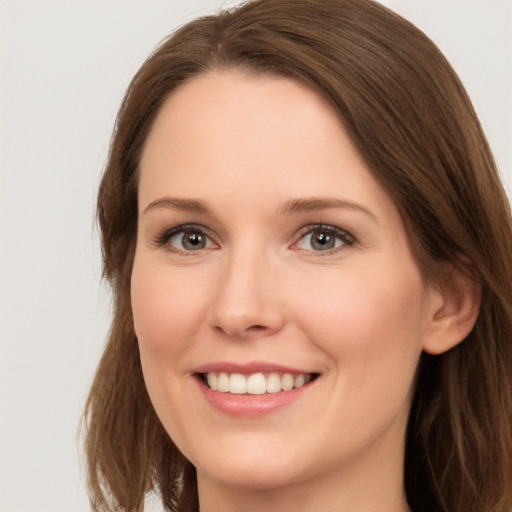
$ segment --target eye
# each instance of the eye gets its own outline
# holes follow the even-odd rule
[[[187,251],[195,251],[203,249],[207,247],[209,240],[207,236],[203,233],[196,231],[184,231],[186,232],[176,234],[169,238],[169,243],[173,246],[179,249],[183,249]]]
[[[177,226],[177,227],[167,230],[157,237],[155,241],[157,246],[167,246],[171,251],[182,253],[196,252],[201,250],[214,248],[216,246],[210,237],[206,234],[204,230],[197,226]]]
[[[347,232],[336,227],[327,225],[319,225],[306,228],[307,230],[300,238],[293,248],[310,251],[330,253],[346,245],[352,246],[355,242],[354,237]]]

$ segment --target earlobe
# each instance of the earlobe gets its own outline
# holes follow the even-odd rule
[[[466,338],[473,328],[479,313],[481,301],[481,285],[477,278],[478,274],[472,262],[462,257],[458,266],[451,264],[443,273],[442,281],[435,291],[436,298],[430,320],[430,327],[425,338],[423,348],[425,352],[435,355],[448,351]]]

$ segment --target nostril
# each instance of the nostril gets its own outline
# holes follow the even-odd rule
[[[268,326],[262,325],[256,324],[258,325],[253,325],[248,327],[245,331],[245,335],[258,337],[258,336],[267,334],[268,333],[272,332],[272,329]]]
[[[262,336],[268,333],[269,335],[272,331],[271,327],[259,324],[255,324],[247,326],[242,328],[238,326],[233,326],[233,328],[229,329],[230,326],[225,326],[219,325],[214,328],[219,332],[226,334],[231,337],[243,339],[257,337]]]

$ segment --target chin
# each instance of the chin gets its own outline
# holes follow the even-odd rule
[[[196,466],[199,475],[203,474],[218,481],[222,481],[225,485],[248,490],[272,490],[303,481],[305,478],[298,460],[289,453],[286,457],[274,454],[272,455],[262,449],[257,455],[251,454],[244,455],[234,451],[221,457],[214,458]]]

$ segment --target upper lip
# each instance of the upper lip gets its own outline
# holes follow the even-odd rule
[[[296,374],[308,374],[315,373],[310,371],[291,367],[284,365],[260,361],[255,361],[241,364],[232,362],[222,361],[218,361],[202,365],[195,369],[195,373],[223,372],[230,373],[251,374],[261,372],[270,373],[274,372]]]

